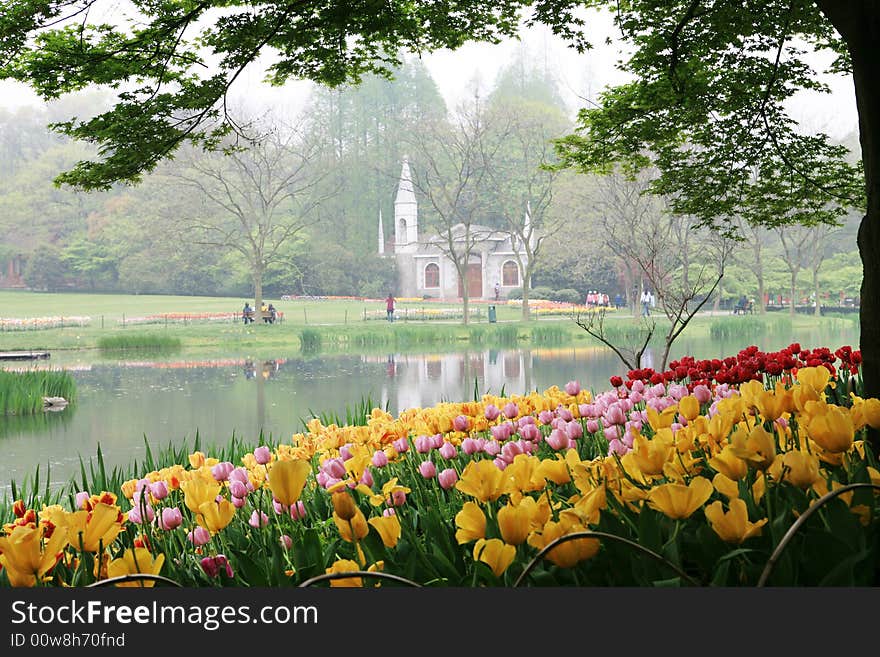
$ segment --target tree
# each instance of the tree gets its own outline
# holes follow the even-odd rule
[[[260,309],[263,299],[263,280],[268,268],[279,259],[285,247],[305,228],[317,220],[314,210],[319,200],[314,193],[316,179],[310,166],[315,156],[313,145],[306,143],[297,131],[272,125],[260,135],[244,145],[228,143],[228,152],[187,157],[185,168],[168,168],[167,175],[181,187],[196,190],[209,206],[199,213],[179,218],[177,223],[180,239],[186,243],[237,252],[248,265],[253,286],[255,308]]]
[[[472,257],[492,236],[492,229],[477,222],[486,215],[490,207],[487,191],[490,180],[491,163],[503,141],[506,131],[490,124],[479,97],[476,92],[471,100],[461,104],[453,116],[451,127],[442,122],[434,122],[421,133],[413,136],[411,143],[424,168],[416,167],[412,174],[412,184],[429,203],[436,235],[428,240],[453,264],[460,286],[463,310],[463,324],[469,322],[469,274]]]

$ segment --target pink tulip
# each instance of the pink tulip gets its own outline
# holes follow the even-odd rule
[[[547,410],[543,410],[538,414],[538,419],[541,424],[548,425],[553,420],[555,416],[551,411]]]
[[[448,442],[444,442],[439,451],[440,455],[447,460],[451,460],[457,456],[457,449],[452,443]]]
[[[346,461],[352,457],[352,454],[350,450],[350,443],[342,446],[339,450],[340,454],[340,458]]]
[[[567,424],[566,429],[566,434],[570,439],[575,440],[583,436],[583,428],[579,421],[572,421]]]
[[[592,410],[592,404],[579,404],[578,409],[580,417],[589,417],[593,415]]]
[[[604,416],[605,424],[622,425],[626,423],[626,413],[616,404],[610,407],[609,407]]]
[[[196,546],[201,546],[207,544],[211,538],[210,532],[203,527],[197,526],[192,531],[187,534],[187,539]]]
[[[280,536],[280,543],[282,547],[286,550],[290,550],[293,545],[293,539],[288,535],[284,534]]]
[[[529,425],[523,426],[520,430],[520,434],[523,440],[530,441],[539,441],[542,436],[541,431],[534,423]]]
[[[221,482],[226,481],[229,475],[235,467],[231,462],[220,462],[213,466],[211,470],[212,475],[216,481]]]
[[[471,455],[480,451],[479,445],[475,439],[469,438],[465,438],[461,444],[461,448],[463,452],[467,455]]]
[[[384,509],[382,513],[383,517],[390,517],[396,515],[396,513],[395,509],[391,507],[388,507]]]
[[[219,554],[214,557],[203,557],[200,562],[202,568],[210,578],[214,578],[223,572],[229,578],[233,577],[233,571],[225,555]]]
[[[693,390],[693,394],[700,404],[705,404],[712,398],[712,394],[710,390],[705,384],[700,384],[695,386]]]
[[[518,442],[509,442],[504,444],[501,450],[501,458],[502,458],[509,463],[512,463],[516,456],[524,453],[524,450]]]
[[[621,442],[620,440],[616,438],[609,442],[609,456],[614,453],[616,453],[620,456],[623,456],[630,451],[628,447]]]
[[[519,410],[517,405],[513,402],[508,402],[502,410],[504,415],[509,419],[513,419],[519,414]]]
[[[633,404],[637,404],[643,400],[643,395],[639,392],[634,391],[630,394],[628,398]]]
[[[403,453],[409,450],[409,441],[405,438],[401,438],[394,441],[392,444],[395,449],[398,453]]]
[[[419,471],[422,476],[427,479],[430,479],[435,477],[437,473],[436,470],[436,466],[430,461],[423,461],[419,466]]]
[[[441,487],[445,490],[447,490],[454,486],[458,480],[457,472],[452,468],[447,468],[440,472],[438,476],[438,481]]]
[[[566,393],[572,396],[577,396],[581,388],[579,382],[575,380],[565,383],[565,389]]]
[[[619,438],[619,431],[617,425],[612,425],[604,429],[604,434],[607,440],[611,441]]]
[[[270,450],[267,446],[258,446],[254,451],[254,458],[258,464],[264,465],[270,462],[272,457],[272,454]]]
[[[229,491],[232,496],[242,498],[246,497],[249,491],[246,485],[242,482],[238,480],[232,480],[229,484]]]
[[[562,407],[557,408],[557,416],[563,420],[563,421],[568,422],[572,420],[573,416],[571,412],[568,408]]]
[[[128,513],[128,520],[134,524],[142,524],[144,521],[144,517],[142,513],[141,505],[135,505]],[[143,512],[146,518],[146,523],[152,523],[155,518],[155,512],[149,504],[145,504],[144,507]]]
[[[645,383],[641,380],[635,380],[632,385],[631,392],[637,392],[643,394],[645,390]]]
[[[341,479],[346,476],[346,469],[343,461],[338,458],[331,458],[324,461],[321,466],[322,471],[332,478]]]
[[[302,500],[298,500],[297,502],[290,506],[289,511],[289,515],[295,520],[301,520],[305,518],[307,514],[304,504]]]
[[[433,446],[432,441],[429,437],[425,436],[418,436],[414,441],[415,448],[418,453],[423,454],[430,452]]]
[[[269,522],[269,518],[267,514],[261,511],[254,510],[251,515],[247,523],[254,528],[258,528],[267,526]]]
[[[165,498],[169,493],[167,485],[164,481],[158,481],[150,484],[150,493],[154,499],[161,500]]]
[[[389,463],[387,455],[384,451],[379,450],[374,453],[371,459],[371,462],[374,467],[380,468],[384,467]]]
[[[90,493],[86,491],[82,491],[75,494],[75,510],[83,509],[86,501],[90,499]]]
[[[471,423],[471,418],[465,415],[457,415],[453,420],[453,430],[461,432],[465,432],[469,430]]]
[[[327,482],[331,479],[325,472],[319,471],[316,475],[316,482],[322,487],[326,489],[328,486]]]
[[[488,404],[484,410],[484,414],[487,420],[494,421],[500,414],[501,412],[499,408],[493,404]]]
[[[553,449],[557,451],[568,448],[569,439],[566,434],[558,429],[553,429],[546,439],[547,444]]]
[[[595,419],[589,419],[586,424],[586,428],[589,433],[595,433],[599,431],[599,422]]]
[[[364,484],[368,487],[372,487],[374,480],[371,470],[369,468],[365,468],[363,473],[359,481],[360,484]]]
[[[491,456],[495,456],[500,453],[501,449],[501,444],[494,440],[490,440],[485,443],[483,451],[487,454]]]
[[[246,504],[246,500],[244,497],[240,497],[232,496],[231,501],[234,507],[238,509],[242,508]]]
[[[445,441],[444,437],[441,433],[437,433],[430,437],[431,447],[434,448],[439,449]]]
[[[679,384],[673,384],[668,387],[667,394],[672,397],[675,401],[679,401],[688,394],[688,390],[686,386]]]
[[[168,531],[172,530],[178,527],[182,524],[183,520],[182,514],[179,508],[175,507],[169,507],[167,508],[163,508],[157,522],[158,526],[162,529]]]
[[[386,505],[393,506],[399,506],[403,505],[406,501],[406,493],[399,490],[393,491],[388,499],[386,499]]]
[[[496,466],[497,467],[501,470],[503,470],[507,467],[508,463],[507,461],[500,457],[496,457],[493,462]]]

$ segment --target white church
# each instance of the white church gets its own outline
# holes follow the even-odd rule
[[[401,297],[428,297],[450,299],[463,297],[463,283],[459,278],[454,263],[448,256],[447,237],[442,235],[432,235],[420,239],[418,221],[418,207],[408,161],[404,159],[394,205],[394,240],[386,246],[381,210],[379,216],[378,255],[395,258],[398,272],[398,287],[394,295]],[[472,247],[466,277],[470,299],[494,300],[496,283],[499,289],[499,296],[502,300],[514,289],[522,287],[522,277],[513,238],[510,234],[485,226],[470,224]],[[453,238],[460,237],[460,244],[464,244],[465,228],[462,223],[452,227]],[[526,262],[526,252],[519,251],[522,262]]]

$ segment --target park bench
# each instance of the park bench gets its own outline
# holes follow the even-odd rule
[[[254,321],[257,316],[266,323],[272,323],[271,314],[269,311],[259,311],[251,310],[246,313],[246,316]],[[276,311],[275,316],[274,323],[280,323],[283,319],[283,313]],[[245,316],[244,312],[241,317]]]
[[[738,303],[734,306],[733,314],[743,314],[741,315],[750,314],[754,314],[754,303],[751,301],[749,301],[744,304]]]

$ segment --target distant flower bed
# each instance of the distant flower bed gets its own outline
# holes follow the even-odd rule
[[[242,317],[241,311],[233,312],[205,313],[163,313],[137,317],[128,317],[118,320],[118,323],[128,325],[143,325],[173,323],[213,323],[220,322],[241,321]],[[277,311],[277,317],[283,319],[283,312]]]
[[[0,331],[15,331],[42,330],[67,327],[82,327],[91,324],[91,317],[85,316],[71,316],[59,317],[55,317],[17,318],[4,318],[0,317]]]
[[[399,309],[395,311],[394,320],[408,320],[419,321],[457,319],[463,318],[463,312],[461,308],[409,308],[402,311]],[[364,316],[365,320],[387,320],[387,312],[383,310],[365,311]],[[481,318],[484,314],[482,310],[478,309],[470,309],[469,314],[469,318]]]

